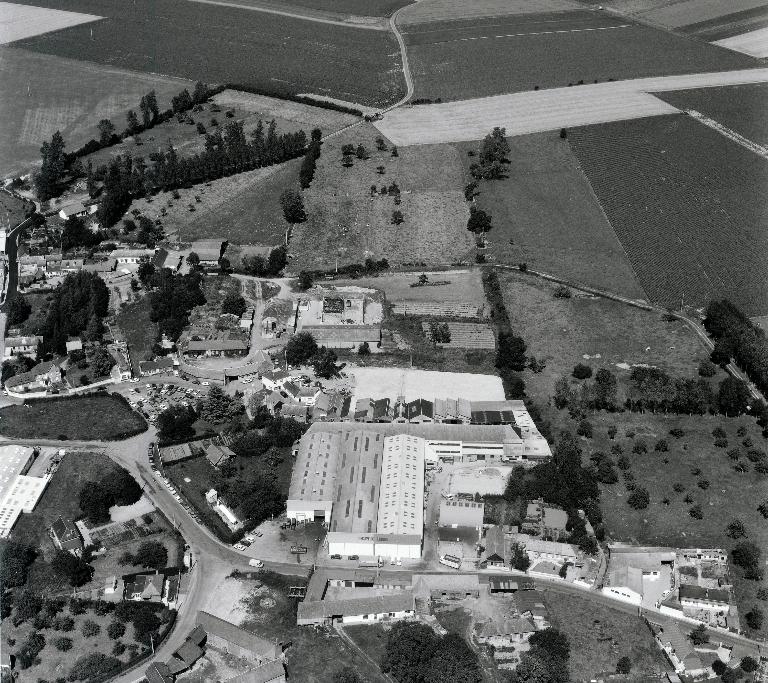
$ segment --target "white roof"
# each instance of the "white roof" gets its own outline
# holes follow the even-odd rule
[[[425,439],[404,434],[385,437],[381,473],[381,478],[376,531],[383,534],[422,534],[423,528],[424,467]]]
[[[48,479],[21,475],[32,457],[33,449],[29,447],[15,445],[0,447],[0,536],[7,535],[22,512],[31,512],[45,489]]]

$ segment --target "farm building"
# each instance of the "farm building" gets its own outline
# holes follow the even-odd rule
[[[168,356],[163,356],[151,361],[141,361],[139,364],[140,372],[141,376],[151,376],[161,374],[161,373],[173,371],[174,367],[174,362],[172,358]]]
[[[283,299],[271,298],[262,311],[261,326],[262,337],[270,338],[275,336],[279,333],[286,332],[289,326],[293,327],[293,319],[294,313],[292,301]]]
[[[627,546],[608,544],[609,560],[606,584],[602,590],[611,596],[633,604],[654,606],[671,584],[676,554],[674,549],[666,548]]]
[[[203,611],[198,611],[195,623],[203,629],[207,635],[207,645],[237,657],[241,657],[257,663],[272,661],[278,659],[281,653],[281,647],[279,643],[275,643],[259,637],[225,620]]]
[[[261,372],[271,370],[272,366],[271,361],[259,363],[250,363],[239,367],[229,368],[224,371],[225,382],[238,381],[252,381],[258,378]]]
[[[65,220],[74,217],[84,217],[96,213],[99,203],[90,201],[90,196],[86,193],[82,193],[70,197],[61,201],[57,201],[52,208],[52,210],[45,215],[56,215]]]
[[[43,342],[43,337],[36,335],[34,336],[11,337],[5,338],[4,355],[4,361],[18,355],[26,355],[36,357],[38,346]]]
[[[235,337],[226,332],[213,334],[205,338],[197,338],[185,339],[183,343],[180,342],[182,351],[188,355],[194,357],[200,357],[243,356],[247,355],[249,348],[249,342],[247,338],[243,337]]]
[[[109,254],[109,259],[116,261],[117,265],[135,265],[141,263],[142,261],[149,260],[155,255],[156,251],[153,249],[116,249]]]
[[[415,599],[411,591],[403,591],[395,594],[362,598],[356,598],[345,600],[322,600],[306,602],[299,602],[297,610],[297,625],[322,625],[337,620],[345,624],[370,624],[398,620],[410,617],[415,614]]]
[[[227,242],[221,239],[211,239],[199,240],[191,243],[191,252],[196,253],[200,260],[200,266],[207,268],[212,268],[217,267],[220,259],[226,250],[227,246]]]
[[[731,597],[728,589],[714,589],[706,588],[694,585],[684,585],[679,586],[679,601],[682,606],[695,609],[716,610],[721,610],[728,611]]]
[[[523,617],[511,617],[509,618],[497,618],[481,624],[477,624],[475,630],[475,637],[478,642],[484,645],[491,645],[496,648],[511,647],[527,642],[531,635],[537,631],[535,626],[530,619]]]
[[[285,666],[280,659],[267,662],[225,681],[225,683],[286,683],[286,677]]]
[[[487,587],[480,582],[480,577],[476,574],[439,574],[413,574],[412,579],[413,591],[415,598],[428,599],[456,599],[460,600],[469,597],[477,598],[483,593],[487,593]]]

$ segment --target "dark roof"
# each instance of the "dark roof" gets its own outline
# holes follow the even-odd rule
[[[196,625],[194,629],[191,631],[187,637],[187,641],[191,642],[197,645],[201,645],[205,641],[207,634],[204,628],[200,625]]]
[[[189,667],[184,661],[179,658],[172,656],[168,660],[166,665],[168,668],[172,676],[175,676],[189,668]]]
[[[472,544],[478,543],[479,539],[479,533],[476,527],[462,527],[454,528],[440,526],[438,530],[439,541],[444,542],[454,542]]]
[[[74,523],[68,520],[66,521],[60,516],[53,524],[51,528],[56,537],[61,545],[66,549],[82,547],[82,541],[78,530]]]
[[[190,667],[198,659],[203,656],[204,652],[199,646],[187,640],[185,643],[174,652],[174,656],[180,659]]]
[[[145,676],[148,682],[149,683],[173,683],[173,677],[168,666],[162,662],[155,662],[148,667],[145,672]]]
[[[214,635],[225,640],[257,654],[264,658],[276,658],[279,653],[279,646],[269,641],[247,631],[225,620],[203,611],[198,611],[196,622],[210,635]]]
[[[204,340],[190,340],[187,347],[188,351],[227,350],[246,350],[250,347],[248,341],[244,339],[208,339]]]
[[[5,385],[7,387],[19,386],[33,382],[40,376],[48,373],[52,367],[57,366],[57,362],[52,361],[39,363],[27,372],[16,375],[6,380]]]
[[[416,399],[406,405],[406,415],[408,419],[412,419],[418,416],[424,416],[429,418],[433,418],[433,403],[425,399]]]
[[[152,361],[142,361],[139,363],[140,371],[144,372],[157,369],[162,369],[173,368],[174,365],[172,357],[165,356]]]
[[[694,585],[688,585],[684,584],[679,587],[679,597],[681,600],[685,598],[708,601],[719,602],[726,604],[730,603],[730,594],[728,590],[720,589],[709,589]]]
[[[514,415],[511,410],[496,411],[490,410],[483,410],[481,411],[472,411],[471,416],[472,423],[482,425],[487,424],[491,425],[508,424],[515,424]]]

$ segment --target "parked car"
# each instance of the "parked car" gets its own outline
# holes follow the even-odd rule
[[[238,543],[233,546],[235,550],[245,550],[246,546],[245,547],[242,543]]]
[[[250,560],[249,561],[249,565],[259,568],[263,568],[264,566],[264,562],[260,560],[256,559],[252,559]]]
[[[360,555],[351,555],[347,557],[349,558],[347,559],[356,561],[360,559],[359,556]]]
[[[331,556],[330,554],[330,559],[337,560],[341,560],[342,558],[343,557],[339,554],[332,554]]]

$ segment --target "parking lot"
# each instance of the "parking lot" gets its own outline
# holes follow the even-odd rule
[[[167,381],[172,378],[159,378],[155,380],[143,378],[137,382],[134,382],[123,392],[132,407],[139,412],[152,424],[156,425],[158,413],[174,405],[193,406],[207,393],[207,382],[198,383],[181,381],[174,377],[174,381]]]

